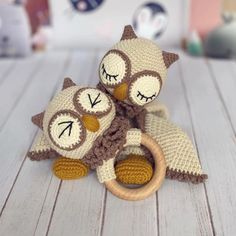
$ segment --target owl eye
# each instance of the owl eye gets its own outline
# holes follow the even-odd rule
[[[130,86],[129,93],[129,97],[132,102],[136,105],[142,106],[154,100],[158,95],[160,91],[161,87],[161,80],[158,74],[153,72],[142,72],[137,75],[134,75],[134,77],[133,81]]]
[[[85,89],[81,89],[75,94],[74,99],[74,104],[75,108],[83,113],[90,114],[98,116],[102,116],[106,114],[110,111],[112,107],[111,102],[107,95],[99,90],[94,88],[83,88]]]
[[[73,111],[69,111],[65,110],[57,113],[54,115],[49,123],[48,130],[49,136],[54,145],[55,145],[61,149],[66,150],[72,150],[79,146],[83,143],[85,136],[85,131],[81,122],[78,116]]]
[[[129,71],[129,67],[130,63],[128,58],[124,53],[117,50],[111,50],[108,54],[107,53],[100,64],[100,70],[99,70],[101,82],[106,85],[111,87],[116,85],[124,81]]]

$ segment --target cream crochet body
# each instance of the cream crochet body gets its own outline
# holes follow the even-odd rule
[[[167,177],[175,179],[184,180],[188,180],[195,183],[202,182],[207,176],[203,174],[199,159],[194,147],[191,141],[185,132],[177,126],[168,120],[168,111],[166,107],[162,104],[156,101],[151,103],[146,107],[147,113],[145,117],[145,124],[144,131],[156,140],[162,148],[164,155],[166,159],[167,169]],[[119,158],[121,159],[125,158],[128,154],[146,155],[141,147],[133,146],[127,146],[121,154]]]

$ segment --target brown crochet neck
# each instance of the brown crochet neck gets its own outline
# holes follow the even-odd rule
[[[119,152],[123,149],[123,147],[126,142],[126,136],[127,132],[130,128],[129,120],[119,116],[112,121],[110,128],[103,133],[104,134],[100,136],[94,141],[92,149],[84,156],[82,160],[85,164],[89,165],[91,169],[94,169],[102,165],[104,161],[108,160],[117,156]]]

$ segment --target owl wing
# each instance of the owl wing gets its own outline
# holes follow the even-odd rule
[[[162,103],[156,100],[155,100],[150,103],[144,106],[145,110],[146,108],[147,113],[152,113],[160,117],[167,119],[169,119],[169,112],[167,107]]]
[[[137,128],[141,129],[144,133],[145,131],[145,125],[146,121],[145,121],[147,113],[148,114],[153,114],[158,117],[160,117],[167,120],[168,118],[169,120],[169,113],[168,109],[165,105],[160,102],[156,100],[155,100],[150,103],[144,106],[144,109],[138,113],[135,118],[137,126]]]
[[[203,174],[199,159],[191,141],[185,132],[182,131],[179,127],[167,120],[150,113],[147,113],[145,119],[145,132],[157,140],[161,147],[165,156],[167,165],[167,171],[166,176],[172,179],[177,179],[181,181],[189,181],[193,183],[198,183],[202,182],[207,179],[207,175]]]
[[[32,160],[36,160],[38,161],[46,159],[55,158],[60,156],[56,151],[51,148],[45,136],[42,131],[39,131],[31,148],[27,155]]]

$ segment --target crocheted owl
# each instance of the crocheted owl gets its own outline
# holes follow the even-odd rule
[[[100,182],[105,184],[109,191],[118,197],[128,200],[140,200],[149,196],[159,189],[164,179],[166,168],[165,159],[162,151],[158,143],[151,137],[137,129],[130,129],[129,120],[120,116],[116,117],[115,105],[108,95],[95,88],[76,86],[68,77],[64,82],[63,90],[58,93],[50,102],[45,111],[33,117],[32,121],[42,129],[28,154],[32,160],[40,160],[53,157],[58,157],[53,165],[53,171],[55,175],[61,179],[76,179],[87,175],[89,168],[96,169],[98,178]],[[155,163],[155,170],[151,179],[147,184],[138,189],[128,189],[117,182],[114,167],[115,158],[120,151],[126,146],[139,146],[144,144],[153,155]]]
[[[167,120],[168,116],[168,112],[165,106],[155,101],[166,79],[168,67],[179,58],[176,54],[163,51],[153,42],[147,39],[137,37],[134,32],[131,26],[125,26],[123,34],[120,41],[111,48],[105,55],[100,63],[99,72],[100,83],[96,86],[103,91],[108,93],[113,100],[116,106],[116,110],[118,115],[128,118],[132,121],[133,127],[140,128],[158,141],[162,148],[167,162],[167,177],[184,181],[190,181],[194,183],[202,182],[208,177],[203,174],[197,155],[190,140],[186,134],[174,124]],[[121,160],[128,155],[128,157],[117,163],[116,170],[117,176],[121,182],[131,184],[142,184],[149,181],[151,174],[147,175],[147,169],[150,169],[152,159],[150,154],[145,148],[131,147],[127,147],[121,155]],[[139,179],[135,178],[139,175]]]
[[[118,100],[130,105],[139,106],[143,106],[151,102],[157,97],[166,78],[167,73],[167,69],[172,63],[178,59],[178,55],[161,51],[152,41],[143,38],[139,38],[135,35],[131,26],[126,26],[120,42],[114,45],[103,58],[100,64],[99,73],[101,83],[106,89],[111,94]]]
[[[59,158],[54,163],[53,170],[55,175],[62,179],[74,179],[79,178],[87,174],[89,168],[95,169],[103,164],[103,162],[115,156],[116,152],[124,146],[126,133],[130,126],[128,120],[120,117],[115,117],[115,107],[113,102],[106,94],[95,88],[83,88],[75,85],[68,77],[64,82],[63,89],[51,101],[44,112],[32,117],[32,122],[43,130],[40,132],[28,155],[32,160],[40,160],[55,157]]]

